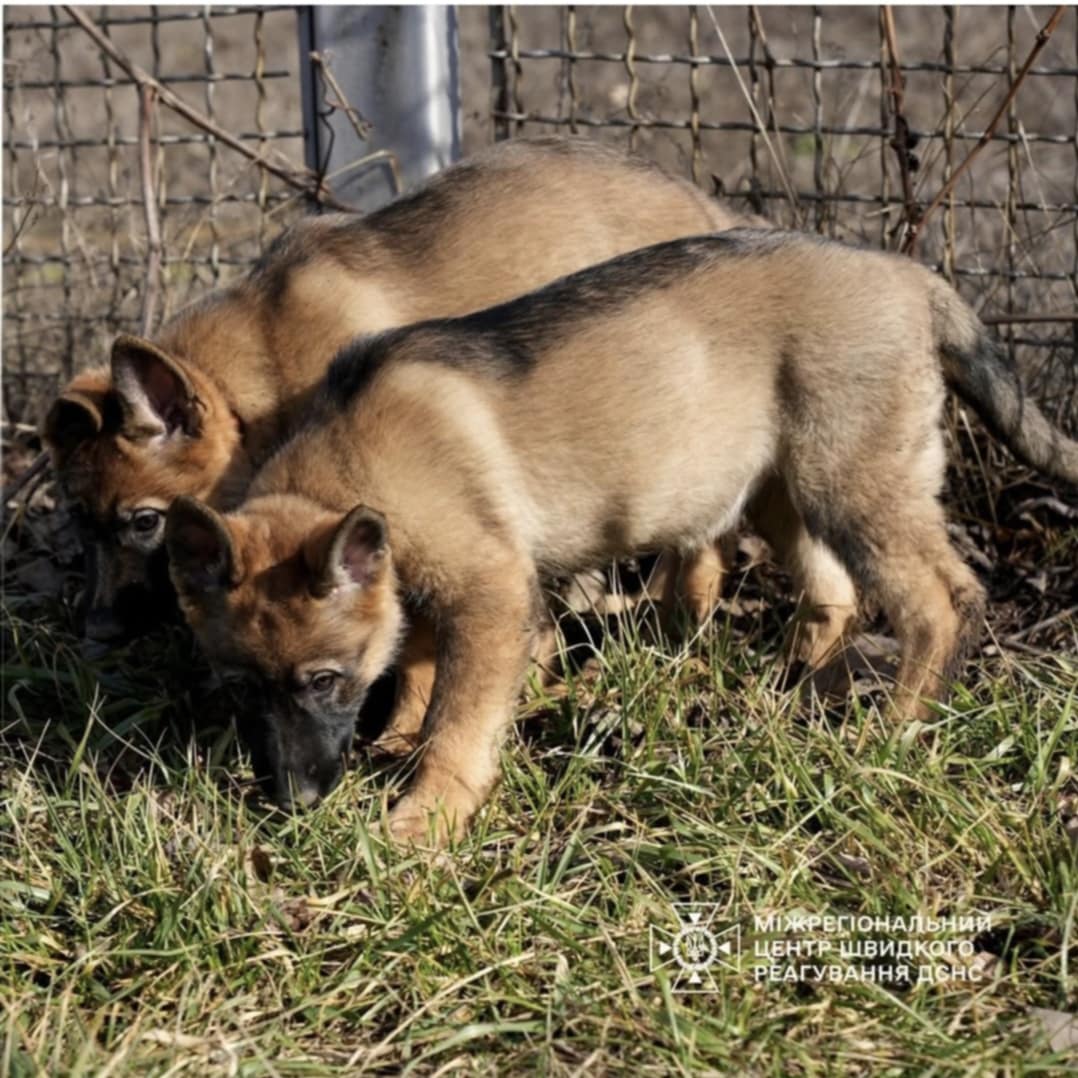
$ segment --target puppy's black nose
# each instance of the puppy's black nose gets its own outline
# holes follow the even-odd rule
[[[338,783],[342,773],[341,765],[323,766],[313,762],[306,769],[305,773],[299,774],[292,771],[287,771],[277,779],[275,801],[283,809],[312,808],[331,793]]]
[[[310,781],[296,781],[295,776],[291,776],[287,786],[278,785],[275,801],[279,807],[285,811],[292,811],[303,808],[307,809],[312,808],[321,800],[322,794],[318,784]]]

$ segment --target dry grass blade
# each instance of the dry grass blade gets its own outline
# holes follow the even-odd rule
[[[706,9],[721,45],[736,79],[737,84],[769,153],[777,171],[786,196],[795,212],[800,216],[801,208],[797,194],[780,157],[777,153],[761,117],[744,82],[712,7],[708,5]]]
[[[148,85],[141,85],[140,90],[139,133],[139,161],[147,241],[147,267],[141,319],[142,336],[149,336],[153,328],[160,285],[162,249],[152,157],[152,130],[155,89]]]

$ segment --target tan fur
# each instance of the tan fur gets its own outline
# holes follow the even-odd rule
[[[968,309],[943,282],[909,260],[790,234],[744,231],[657,246],[596,267],[500,309],[470,318],[418,326],[357,345],[331,372],[321,412],[262,470],[246,506],[221,524],[241,555],[267,567],[308,543],[309,520],[338,518],[358,501],[385,512],[398,595],[429,610],[437,632],[437,675],[422,731],[424,754],[413,787],[391,813],[396,836],[423,840],[434,816],[437,838],[459,832],[495,782],[499,742],[537,634],[536,599],[541,578],[649,548],[698,549],[728,528],[748,502],[796,564],[822,566],[822,578],[803,572],[806,592],[835,587],[843,598],[831,621],[805,628],[807,655],[826,657],[854,602],[849,576],[889,615],[902,647],[894,714],[921,715],[946,688],[962,652],[978,631],[984,591],[949,543],[938,495],[943,477],[941,352],[951,349],[990,385],[996,381],[985,333],[956,345]],[[249,574],[229,592],[224,609],[205,616],[197,587],[173,572],[198,634],[212,649],[227,645],[242,654],[274,651],[260,624],[282,601],[265,587],[263,574]],[[294,662],[314,660],[314,622],[280,644]],[[275,549],[249,552],[251,516],[266,523]],[[356,647],[342,629],[333,661],[348,662]],[[356,640],[378,636],[378,623],[355,624]],[[994,393],[977,391],[988,414]],[[389,591],[388,575],[371,587]]]
[[[181,493],[198,497],[221,509],[237,503],[258,466],[308,412],[311,392],[336,350],[355,336],[430,317],[459,314],[496,303],[605,258],[664,239],[730,227],[741,220],[688,183],[670,177],[648,163],[581,139],[543,138],[504,143],[449,170],[417,193],[365,219],[340,214],[309,218],[289,231],[246,279],[181,311],[149,342],[122,338],[114,352],[137,358],[139,351],[164,357],[190,386],[198,432],[148,437],[107,369],[80,376],[55,403],[44,428],[63,489],[94,523],[99,535],[92,623],[105,639],[119,626],[112,612],[122,591],[147,585],[149,548],[133,541],[128,521],[136,508],[165,506]],[[98,395],[109,394],[113,413],[91,437],[78,390],[89,377]]]

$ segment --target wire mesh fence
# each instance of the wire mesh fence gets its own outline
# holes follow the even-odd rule
[[[1078,13],[1067,8],[1044,41],[1037,35],[1054,14],[1052,8],[766,8],[748,7],[586,8],[492,7],[489,22],[493,83],[492,122],[496,138],[559,130],[614,140],[691,176],[701,185],[781,224],[896,249],[909,245],[911,229],[918,232],[916,255],[945,273],[988,322],[995,322],[1055,418],[1074,429],[1076,421],[1078,302]],[[943,190],[948,193],[921,225],[920,217]],[[964,170],[965,157],[982,147]]]
[[[294,190],[227,146],[215,129],[268,157],[303,162],[294,8],[81,8],[108,44],[209,121],[205,130],[141,94],[139,84],[61,7],[8,7],[4,14],[4,323],[5,412],[10,419],[34,421],[43,397],[78,367],[104,360],[111,336],[157,322],[190,298],[248,265],[296,206]],[[154,259],[159,267],[157,288],[146,288]],[[146,310],[148,292],[157,299],[153,310]]]
[[[897,249],[940,191],[949,191],[921,228],[916,255],[944,271],[1010,345],[1054,418],[1075,430],[1078,384],[1078,13],[1068,8],[1023,73],[1052,8],[895,8],[890,27],[882,8],[606,7],[468,7],[459,9],[465,149],[497,138],[552,131],[581,133],[631,147],[741,206],[784,224]],[[62,7],[7,7],[4,16],[4,405],[6,418],[33,423],[46,396],[78,367],[102,360],[112,335],[165,317],[188,299],[242,271],[282,225],[303,209],[294,185],[252,163],[251,155],[280,163],[283,175],[304,161],[296,8],[243,7],[82,8],[100,41]],[[146,96],[116,56],[128,58],[206,121],[201,126]],[[158,278],[157,303],[147,312],[150,273]]]

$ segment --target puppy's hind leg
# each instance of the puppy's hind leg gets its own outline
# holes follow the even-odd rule
[[[924,517],[913,530],[918,548],[915,554],[909,545],[888,550],[883,563],[887,571],[880,574],[880,600],[894,627],[901,646],[901,659],[897,677],[898,686],[893,706],[897,718],[924,718],[932,715],[928,701],[945,698],[963,660],[977,641],[984,615],[985,591],[970,569],[962,562],[950,544],[940,505],[923,506]],[[929,519],[929,509],[934,510],[935,520]]]
[[[684,612],[692,626],[705,625],[713,615],[721,597],[723,583],[729,566],[733,563],[736,546],[736,534],[729,532],[699,549],[684,554],[668,549],[661,552],[647,583],[647,595],[657,604],[662,625],[667,632],[673,632],[679,612]]]
[[[786,643],[787,662],[802,665],[811,671],[819,669],[839,652],[857,612],[857,594],[853,581],[839,560],[823,542],[810,533],[790,498],[785,483],[776,477],[764,484],[748,507],[749,520],[771,547],[781,565],[788,571],[799,594],[798,609]]]
[[[978,634],[984,606],[984,590],[950,545],[943,509],[936,495],[942,483],[944,450],[934,411],[926,400],[924,408],[892,409],[888,426],[873,442],[849,442],[840,454],[819,451],[808,444],[790,454],[790,489],[811,534],[834,552],[868,599],[877,601],[893,627],[900,645],[900,660],[892,712],[898,718],[927,718],[931,713],[930,701],[944,697],[964,652]]]
[[[873,512],[855,511],[846,515],[835,501],[828,508],[826,529],[828,546],[836,550],[846,567],[867,595],[877,600],[891,623],[900,644],[900,661],[892,712],[897,719],[926,718],[932,714],[930,701],[944,698],[964,652],[978,632],[984,606],[984,590],[950,545],[941,506],[932,495],[905,501],[899,496],[877,501]]]

